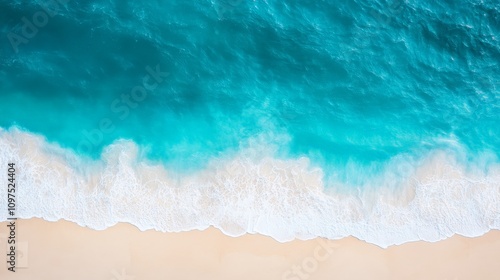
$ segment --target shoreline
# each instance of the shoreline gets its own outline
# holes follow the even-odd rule
[[[272,239],[275,242],[282,244],[293,242],[308,242],[308,241],[321,239],[333,241],[338,241],[346,239],[353,239],[358,242],[362,242],[376,247],[385,250],[393,247],[397,247],[405,244],[422,242],[425,243],[437,243],[452,238],[467,238],[469,239],[480,238],[488,234],[493,231],[500,233],[500,229],[490,229],[480,234],[472,236],[463,235],[459,233],[455,233],[450,236],[444,237],[438,240],[433,241],[427,240],[409,240],[384,246],[375,242],[371,242],[360,238],[354,235],[350,235],[332,239],[326,237],[320,236],[300,238],[301,237],[295,237],[290,240],[280,240],[272,235],[256,232],[246,232],[237,235],[233,235],[214,225],[207,226],[206,228],[201,229],[197,228],[184,230],[172,231],[164,231],[153,228],[142,229],[131,222],[117,222],[104,228],[95,229],[90,226],[81,225],[77,222],[63,218],[56,220],[48,220],[44,218],[36,217],[32,217],[30,218],[18,218],[18,220],[23,220],[27,221],[32,220],[39,220],[50,223],[58,223],[60,222],[73,224],[81,228],[84,228],[93,231],[105,231],[112,228],[123,225],[127,227],[131,227],[140,232],[156,232],[164,234],[179,234],[193,232],[215,231],[229,238],[240,238],[246,236],[259,236]],[[6,221],[0,222],[0,226],[3,223],[9,223]]]
[[[247,233],[258,233],[282,241],[313,238],[320,236],[331,239],[352,235],[360,239],[383,247],[415,240],[438,241],[457,233],[467,236],[477,236],[491,229],[500,229],[500,185],[500,165],[485,154],[469,163],[463,162],[464,151],[433,150],[414,158],[399,157],[389,160],[385,168],[374,173],[369,186],[359,185],[355,182],[326,182],[322,169],[316,169],[308,158],[281,159],[273,154],[271,146],[259,142],[242,149],[231,157],[215,159],[203,170],[184,176],[158,163],[145,161],[140,146],[130,140],[111,144],[99,160],[90,162],[55,143],[47,142],[43,136],[13,129],[5,131],[0,128],[0,148],[7,152],[2,156],[4,161],[16,164],[18,217],[40,217],[52,221],[62,218],[96,229],[102,229],[121,221],[127,221],[142,229],[153,229],[163,232],[176,232],[207,228],[213,224],[227,235],[238,236]],[[7,188],[0,188],[0,197],[7,197]],[[7,208],[6,200],[1,199],[0,208]],[[7,212],[1,212],[0,220],[7,219]],[[356,170],[354,165],[345,168]],[[353,190],[348,193],[338,190]]]
[[[95,230],[64,220],[52,222],[35,218],[17,221],[17,241],[27,248],[22,260],[27,268],[18,268],[16,273],[9,272],[5,266],[0,270],[0,278],[5,279],[97,279],[109,280],[174,279],[316,279],[465,279],[498,279],[500,272],[497,262],[500,257],[500,231],[492,230],[482,236],[473,238],[456,235],[441,241],[433,242],[417,241],[391,246],[385,249],[353,237],[331,240],[319,238],[281,243],[270,237],[257,234],[248,234],[238,237],[230,237],[213,227],[200,231],[196,230],[176,233],[164,233],[153,230],[140,231],[136,226],[128,223],[119,223],[104,230]],[[7,221],[0,224],[0,254],[5,256],[5,238]]]

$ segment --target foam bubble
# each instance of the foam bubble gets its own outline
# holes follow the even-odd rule
[[[247,147],[231,158],[214,160],[204,170],[181,176],[159,164],[141,159],[139,146],[129,141],[118,141],[106,148],[100,160],[94,161],[47,142],[45,138],[15,129],[0,130],[0,162],[16,162],[17,172],[18,218],[38,217],[51,221],[66,219],[94,229],[104,229],[119,222],[129,222],[142,230],[155,229],[161,231],[176,232],[215,226],[230,236],[239,236],[246,233],[260,233],[284,242],[295,238],[308,239],[320,236],[335,239],[351,235],[383,247],[415,240],[438,241],[456,233],[468,236],[478,236],[492,229],[500,229],[500,167],[497,160],[486,154],[475,164],[462,164],[461,156],[444,151],[434,151],[419,159],[399,157],[388,163],[385,170],[373,178],[371,186],[341,186],[343,182],[327,182],[333,185],[326,188],[322,169],[312,167],[307,158],[285,160],[272,158],[272,149]],[[0,220],[6,221],[6,211],[0,211]],[[6,197],[6,188],[0,188],[0,197]],[[0,200],[0,208],[6,209],[6,200]],[[350,188],[351,192],[337,191]]]

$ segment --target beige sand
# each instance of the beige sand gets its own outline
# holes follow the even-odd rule
[[[48,222],[38,219],[17,221],[17,240],[23,248],[18,253],[18,263],[27,268],[17,268],[17,273],[8,272],[5,263],[0,270],[0,279],[61,280],[133,280],[160,279],[165,280],[188,279],[227,279],[278,280],[323,279],[327,280],[350,279],[437,279],[441,280],[470,279],[500,279],[500,231],[492,231],[481,237],[469,238],[457,236],[435,243],[413,242],[384,249],[353,238],[347,238],[337,241],[329,241],[321,239],[280,243],[268,237],[257,235],[248,235],[236,238],[226,236],[216,229],[180,233],[142,232],[130,224],[120,224],[103,231],[91,230],[66,221]],[[5,260],[6,250],[6,223],[0,223],[0,259]]]

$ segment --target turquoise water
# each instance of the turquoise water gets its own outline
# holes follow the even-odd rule
[[[78,1],[74,0],[20,1],[0,1],[0,163],[15,162],[17,170],[18,218],[38,217],[51,221],[66,219],[94,229],[103,229],[122,221],[144,229],[174,232],[216,227],[231,236],[257,232],[282,241],[320,237],[335,239],[351,235],[383,247],[415,240],[436,241],[457,234],[476,236],[500,227],[500,37],[500,7],[497,1],[242,1],[238,0],[186,1]],[[7,221],[6,211],[0,211],[0,221]],[[0,209],[7,209],[6,200],[0,199]],[[6,188],[0,188],[0,197],[7,197]],[[7,182],[6,174],[0,171],[0,181]]]
[[[15,126],[41,135],[63,147],[98,158],[104,148],[118,139],[131,139],[145,149],[149,158],[187,170],[203,168],[210,159],[232,154],[248,144],[249,140],[258,137],[279,147],[277,156],[283,158],[309,157],[313,164],[326,169],[326,175],[347,176],[344,170],[347,163],[365,166],[381,165],[399,155],[416,155],[437,149],[453,149],[457,145],[466,148],[469,158],[488,151],[500,156],[500,91],[499,87],[500,35],[499,4],[495,1],[369,1],[269,1],[195,1],[144,1],[111,1],[68,1],[59,7],[33,37],[14,47],[9,40],[13,34],[23,36],[23,16],[33,23],[33,15],[43,10],[37,1],[12,1],[0,3],[0,21],[2,28],[0,82],[0,126],[4,128]],[[158,65],[160,72],[168,72],[154,90],[147,90],[144,101],[127,103],[120,98],[143,84],[143,77]],[[107,129],[97,131],[104,118]]]

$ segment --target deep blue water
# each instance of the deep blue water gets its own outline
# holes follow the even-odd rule
[[[431,150],[464,147],[471,158],[486,151],[500,155],[500,5],[497,1],[221,1],[73,1],[53,7],[49,16],[37,1],[0,1],[0,25],[2,32],[0,43],[0,127],[7,128],[14,126],[43,135],[50,141],[97,158],[105,147],[118,139],[131,139],[146,149],[150,158],[187,169],[203,167],[210,159],[233,153],[248,145],[249,139],[261,138],[279,147],[278,156],[284,158],[311,157],[313,164],[338,172],[348,163],[370,166],[384,163],[401,154],[421,154]],[[144,76],[148,84],[158,84],[144,89]],[[157,67],[161,73],[151,76]]]

